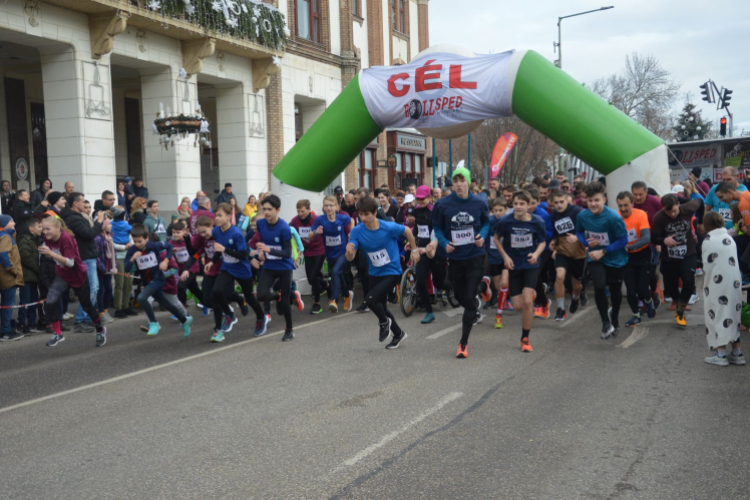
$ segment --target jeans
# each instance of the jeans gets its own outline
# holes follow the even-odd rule
[[[98,274],[99,288],[97,294],[97,304],[100,315],[101,314],[108,310],[109,305],[112,300],[113,289],[112,286],[112,276],[109,274]]]
[[[36,283],[28,283],[19,288],[20,300],[21,305],[37,302],[39,299],[39,292]],[[29,327],[35,326],[37,319],[37,305],[26,308],[20,308],[18,312],[18,320],[21,325],[28,324]]]
[[[0,331],[1,334],[11,334],[11,323],[13,308],[4,308],[0,310],[0,322],[1,320]],[[16,287],[12,286],[11,288],[0,290],[0,305],[5,306],[11,306],[15,305]]]
[[[175,316],[181,324],[186,322],[186,316],[172,303],[168,300],[162,290],[165,282],[161,282],[153,282],[145,286],[138,296],[138,301],[151,323],[157,323],[153,308],[148,299],[151,297],[165,309]]]
[[[344,253],[331,262],[329,259],[329,272],[331,277],[332,295],[332,299],[337,302],[340,297],[349,298],[349,290],[344,275],[344,268],[347,261]]]
[[[88,278],[88,282],[90,290],[90,301],[93,305],[97,302],[98,286],[96,259],[89,259],[82,261],[85,265]],[[85,311],[83,305],[79,302],[79,306],[75,316],[75,323],[91,322],[94,318],[89,318]]]

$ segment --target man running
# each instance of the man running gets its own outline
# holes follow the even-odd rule
[[[549,246],[554,251],[555,278],[555,295],[557,304],[556,321],[564,321],[567,317],[565,302],[565,284],[566,276],[570,275],[571,281],[571,297],[570,312],[575,313],[579,308],[582,290],[582,283],[586,260],[586,250],[576,236],[576,224],[578,215],[582,212],[582,208],[569,202],[569,194],[559,189],[551,195],[554,210],[551,216],[551,223],[555,232],[555,236]]]

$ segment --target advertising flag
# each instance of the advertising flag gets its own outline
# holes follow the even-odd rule
[[[512,133],[504,133],[498,140],[493,151],[491,160],[490,179],[496,178],[498,175],[510,152],[518,139],[516,135]]]

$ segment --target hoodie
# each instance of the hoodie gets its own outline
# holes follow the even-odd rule
[[[24,286],[22,265],[19,251],[15,241],[11,234],[15,231],[3,229],[0,233],[0,289],[6,290],[14,286]]]
[[[45,199],[46,193],[42,189],[42,187],[46,181],[50,181],[50,190],[54,189],[52,183],[49,178],[44,178],[40,183],[40,187],[32,192],[30,197],[30,201],[31,205],[35,208]]]
[[[111,221],[111,230],[112,238],[115,244],[122,245],[126,245],[130,240],[130,234],[132,230],[132,226],[128,222],[124,220],[116,220]]]
[[[31,203],[16,199],[13,205],[12,212],[12,217],[15,222],[18,235],[19,235],[19,240],[21,235],[28,234],[27,221],[32,218],[34,210],[33,209]]]

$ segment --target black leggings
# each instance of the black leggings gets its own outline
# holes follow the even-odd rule
[[[305,255],[305,270],[307,279],[312,288],[312,295],[314,303],[318,304],[320,301],[320,297],[328,282],[323,278],[322,269],[326,258],[325,254],[316,256],[309,256]]]
[[[539,307],[542,306],[546,306],[548,301],[544,286],[547,276],[546,267],[551,256],[551,251],[546,248],[539,257],[538,261],[539,267],[539,271],[536,288],[536,293],[535,306]]]
[[[56,276],[49,288],[47,294],[47,301],[45,304],[45,310],[47,319],[51,325],[60,322],[60,303],[62,299],[68,292],[69,288],[72,288],[79,301],[82,308],[90,317],[98,332],[102,330],[99,313],[93,305],[90,298],[90,287],[87,279],[83,280],[83,284],[79,288],[71,287],[61,276]]]
[[[697,256],[694,254],[687,256],[683,259],[668,260],[664,259],[661,263],[661,271],[664,283],[665,293],[675,301],[680,301],[677,305],[677,309],[683,309],[687,306],[692,295],[695,291],[695,273],[697,260]],[[679,280],[682,279],[682,290],[679,289]]]
[[[400,282],[401,275],[377,276],[373,276],[369,275],[369,281],[370,289],[365,299],[368,307],[377,317],[380,324],[385,324],[390,318],[391,322],[391,327],[394,337],[400,337],[404,332],[397,323],[395,318],[388,309],[387,304],[387,298],[389,294]]]
[[[222,325],[224,311],[219,303],[217,303],[216,296],[219,291],[218,284],[218,280],[221,274],[214,276],[204,276],[203,285],[203,305],[213,309],[215,328],[219,329]],[[227,299],[229,303],[233,302],[240,304],[244,301],[243,297],[234,290],[233,282],[227,286],[231,286],[232,290],[222,290],[223,295]]]
[[[273,300],[277,300],[277,310],[280,310],[285,319],[286,325],[286,329],[292,330],[292,315],[289,300],[293,275],[293,270],[272,270],[264,268],[260,276],[257,289],[257,297],[258,301],[263,302]],[[279,282],[280,292],[273,292],[272,288],[277,279]]]
[[[464,309],[462,320],[462,335],[460,343],[466,346],[473,324],[477,318],[477,303],[476,298],[478,286],[482,280],[484,265],[484,255],[467,260],[461,260],[461,261],[449,259],[448,272],[451,284],[453,288],[455,298]]]
[[[228,317],[232,315],[230,307],[230,299],[240,304],[242,304],[242,296],[236,293],[234,286],[235,279],[239,283],[242,288],[244,299],[256,314],[257,321],[261,321],[264,316],[263,310],[253,294],[253,284],[252,277],[244,279],[234,277],[228,272],[224,270],[217,277],[214,286],[212,298],[214,305],[214,316],[216,328],[221,328],[221,315],[222,311]],[[237,302],[236,298],[240,298],[240,302]]]
[[[358,276],[363,288],[364,297],[367,297],[369,292],[370,287],[369,280],[369,265],[368,258],[365,252],[359,250],[357,259],[358,263]]]
[[[433,284],[436,289],[442,289],[446,273],[446,259],[436,256],[430,260],[426,255],[423,255],[416,267],[416,288],[420,302],[428,313],[432,313],[433,310],[427,286],[427,277],[431,272]]]
[[[650,258],[651,254],[649,250],[640,251],[647,253],[649,258],[645,260],[636,258],[636,260],[641,260],[641,262],[629,262],[625,267],[623,276],[627,292],[627,300],[633,314],[638,314],[640,310],[638,304],[638,300],[646,302],[651,300],[651,292],[649,286],[651,275],[651,269]],[[634,261],[632,253],[629,258]]]
[[[197,281],[198,274],[191,272],[187,281],[178,280],[178,300],[185,306],[187,302],[187,289],[197,298],[199,302],[203,303],[203,294],[200,287],[198,286]]]
[[[596,261],[592,261],[587,263],[593,283],[595,291],[595,300],[603,325],[609,321],[608,311],[609,307],[605,289],[609,288],[612,311],[611,318],[611,325],[619,328],[619,311],[622,300],[622,294],[623,268],[615,268],[607,266],[600,262]]]

